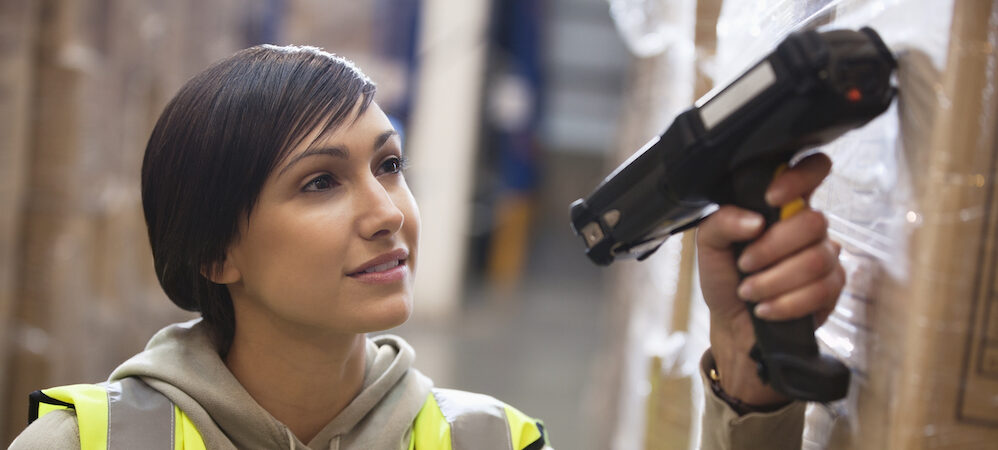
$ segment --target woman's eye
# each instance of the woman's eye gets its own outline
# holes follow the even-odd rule
[[[302,190],[308,192],[324,191],[335,187],[336,183],[332,176],[327,174],[325,174],[317,177],[308,182],[303,188]]]
[[[403,158],[397,157],[391,157],[383,162],[381,165],[380,170],[381,173],[392,174],[398,173],[402,171],[405,167],[405,162]]]

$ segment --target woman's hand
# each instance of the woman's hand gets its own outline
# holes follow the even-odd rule
[[[748,300],[760,303],[756,310],[758,317],[768,320],[788,320],[814,313],[819,325],[825,321],[833,309],[845,282],[844,270],[838,260],[840,246],[828,239],[826,218],[820,213],[809,208],[776,224],[763,234],[764,220],[759,214],[729,205],[722,207],[699,226],[697,237],[699,267],[702,290],[711,314],[710,337],[712,350],[721,378],[721,387],[725,392],[749,405],[763,406],[785,402],[789,400],[761,382],[756,373],[756,364],[748,355],[755,339],[750,317],[744,301]],[[773,206],[781,206],[800,198],[808,198],[830,172],[831,162],[824,154],[815,154],[806,158],[774,179],[766,194],[766,201]],[[757,239],[745,249],[739,260],[735,261],[732,244]],[[752,275],[740,282],[737,268]]]

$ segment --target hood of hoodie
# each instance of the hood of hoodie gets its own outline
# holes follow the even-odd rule
[[[306,447],[294,437],[290,430],[261,407],[242,386],[224,364],[210,338],[205,324],[199,319],[166,327],[151,338],[145,350],[120,365],[110,376],[111,381],[136,375],[165,395],[190,417],[201,433],[207,448],[286,448],[293,449]],[[381,448],[404,448],[408,441],[411,423],[423,405],[432,386],[430,380],[411,367],[415,354],[411,347],[398,336],[381,335],[367,341],[365,376],[362,391],[308,443],[306,448],[343,450]]]

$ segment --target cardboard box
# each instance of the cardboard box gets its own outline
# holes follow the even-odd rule
[[[0,65],[0,213],[0,292],[0,329],[5,334],[0,340],[0,388],[8,384],[8,358],[12,345],[9,338],[16,297],[16,282],[19,271],[19,238],[26,187],[26,170],[28,159],[28,138],[33,73],[33,50],[35,46],[39,8],[38,2],[2,2],[0,6],[0,57],[4,64]],[[6,421],[7,411],[0,406],[0,426]]]
[[[792,31],[808,27],[856,29],[869,24],[898,55],[900,95],[897,104],[882,117],[824,148],[836,163],[833,174],[811,201],[830,218],[832,236],[844,244],[843,262],[851,276],[835,313],[818,333],[819,342],[853,368],[853,384],[847,399],[827,406],[813,405],[809,407],[805,448],[985,448],[998,443],[998,301],[995,296],[998,249],[998,181],[995,134],[998,99],[995,94],[998,32],[998,1],[834,1],[726,1],[719,24],[719,75],[724,78],[736,75]]]
[[[599,448],[685,449],[695,447],[699,433],[699,412],[702,408],[702,391],[698,368],[699,358],[707,346],[706,307],[697,293],[693,232],[666,241],[659,250],[644,262],[620,261],[614,267],[614,298],[611,304],[614,311],[615,353],[603,357],[605,366],[614,367],[617,372],[611,387],[599,390],[608,392],[613,401],[606,410],[617,420],[608,443],[596,443]],[[641,49],[661,48],[661,53],[635,58],[622,109],[617,162],[624,160],[651,138],[663,132],[678,113],[690,106],[698,96],[705,94],[714,84],[709,70],[716,43],[714,31],[721,5],[720,0],[674,2],[653,11],[658,15],[648,20],[658,20],[669,29],[667,42],[656,44],[650,41],[664,37],[641,33],[657,27],[651,26],[622,30],[628,22],[618,22],[618,31],[628,39],[633,52],[641,53]]]
[[[15,115],[1,126],[24,127],[10,134],[0,132],[5,158],[23,158],[10,165],[0,164],[3,183],[20,180],[20,184],[0,198],[3,218],[0,236],[5,249],[16,244],[17,252],[5,251],[0,263],[0,316],[4,333],[0,387],[2,444],[7,445],[26,425],[27,395],[33,390],[62,384],[103,381],[118,364],[142,349],[149,337],[163,325],[192,317],[174,306],[161,291],[154,274],[140,201],[140,166],[148,136],[162,108],[188,77],[241,46],[243,1],[229,0],[207,4],[192,1],[160,2],[149,0],[74,1],[61,0],[49,2],[5,2],[0,9],[0,23],[17,22],[20,40],[4,40],[4,67],[26,75],[11,78],[5,71],[0,86],[0,113]],[[3,26],[5,35],[16,30]]]

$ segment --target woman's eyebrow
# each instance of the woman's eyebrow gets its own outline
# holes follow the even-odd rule
[[[307,149],[293,158],[283,167],[278,175],[282,174],[288,170],[295,164],[304,158],[316,155],[326,155],[346,160],[349,159],[349,151],[341,147],[332,147],[315,147]]]
[[[346,160],[349,160],[349,151],[342,147],[334,146],[329,147],[315,147],[309,148],[294,157],[280,170],[279,175],[287,171],[296,163],[305,158],[316,155],[326,155]],[[399,134],[394,130],[387,130],[379,135],[376,139],[373,147],[373,151],[377,151],[393,136]]]
[[[374,151],[378,150],[393,136],[399,134],[394,130],[388,130],[380,134],[375,141],[374,147]]]

